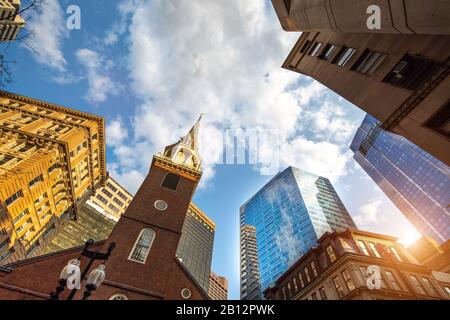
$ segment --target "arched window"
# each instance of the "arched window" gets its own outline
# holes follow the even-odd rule
[[[162,186],[169,189],[174,190],[176,190],[180,179],[180,176],[177,175],[173,173],[168,173],[165,177],[163,183],[162,181]]]
[[[143,229],[139,235],[139,236],[130,254],[129,259],[130,260],[144,264],[150,251],[153,242],[155,237],[155,233],[154,230],[150,229]]]
[[[122,294],[116,294],[112,296],[108,299],[111,300],[128,300],[127,296],[126,296]]]

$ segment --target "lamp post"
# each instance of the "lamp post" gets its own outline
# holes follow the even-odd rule
[[[78,258],[70,260],[67,266],[62,271],[55,291],[50,294],[52,300],[59,300],[60,294],[64,291],[66,287],[72,290],[66,300],[72,300],[77,292],[77,291],[81,289],[81,283],[86,279],[86,289],[83,294],[83,300],[87,300],[92,294],[92,292],[99,288],[106,276],[105,269],[105,265],[115,247],[115,243],[113,241],[109,246],[106,253],[102,253],[94,251],[90,251],[89,247],[95,242],[91,239],[86,242],[83,250]],[[80,269],[81,261],[82,256],[89,258],[89,261],[82,273]],[[88,273],[91,268],[93,263],[98,260],[103,260],[103,264],[100,265],[88,275]]]

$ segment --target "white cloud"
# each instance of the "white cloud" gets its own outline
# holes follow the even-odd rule
[[[386,216],[381,214],[379,210],[382,203],[379,199],[371,202],[366,205],[362,206],[359,210],[359,214],[353,218],[357,225],[363,228],[368,226],[373,225],[379,224],[386,221]]]
[[[107,74],[113,62],[103,59],[105,58],[98,53],[89,49],[84,48],[78,50],[76,53],[77,60],[82,64],[86,71],[86,75],[89,87],[88,91],[85,97],[89,102],[96,103],[105,102],[109,96],[117,94],[120,89],[121,91],[121,86],[113,81]]]
[[[128,136],[128,131],[126,127],[123,122],[122,117],[117,118],[107,122],[106,130],[107,144],[113,146],[120,145]]]
[[[33,58],[39,63],[45,65],[61,72],[65,71],[67,62],[62,51],[63,40],[67,33],[65,24],[64,13],[58,0],[47,0],[40,11],[30,11],[30,15],[27,19],[27,29],[33,34],[24,41],[30,46],[25,46],[32,51]]]
[[[216,147],[222,145],[222,134],[227,129],[239,128],[278,132],[280,137],[281,165],[293,165],[335,179],[346,173],[346,164],[350,158],[345,141],[349,135],[352,127],[345,119],[345,112],[340,111],[339,101],[329,102],[326,88],[314,81],[307,81],[302,86],[297,84],[300,75],[284,70],[280,66],[300,34],[284,32],[279,25],[274,10],[263,1],[244,2],[235,0],[225,2],[180,0],[176,4],[162,1],[149,1],[133,2],[135,10],[130,13],[129,40],[130,44],[129,67],[133,90],[143,102],[133,118],[133,136],[125,142],[114,149],[121,172],[136,170],[145,174],[152,155],[187,131],[201,112],[206,113],[202,134],[201,149],[205,171],[203,182],[214,175],[214,166],[220,159],[221,151]],[[314,118],[304,118],[304,110],[313,102],[318,104]],[[134,150],[144,147],[149,159]],[[304,126],[309,126],[311,132],[301,132]]]

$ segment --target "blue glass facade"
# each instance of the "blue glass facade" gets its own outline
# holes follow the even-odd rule
[[[449,167],[401,136],[382,130],[377,119],[367,115],[361,126],[358,130],[352,143],[351,148],[354,153],[354,158],[421,234],[432,238],[441,244],[450,238],[450,216],[449,212],[450,190],[450,172]]]
[[[277,175],[255,195],[241,207],[241,228],[246,225],[253,225],[256,229],[256,235],[261,287],[262,292],[284,273],[292,263],[314,246],[316,246],[316,242],[325,232],[356,227],[353,221],[333,187],[328,179],[304,171],[296,168],[291,167]],[[245,254],[241,253],[241,261],[245,261]]]

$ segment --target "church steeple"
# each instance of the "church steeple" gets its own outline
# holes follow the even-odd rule
[[[164,157],[171,159],[175,164],[184,166],[194,170],[201,171],[201,160],[198,149],[198,138],[202,117],[203,119],[204,114],[202,113],[197,121],[188,133],[183,137],[176,143],[172,145],[166,147],[164,153]]]

